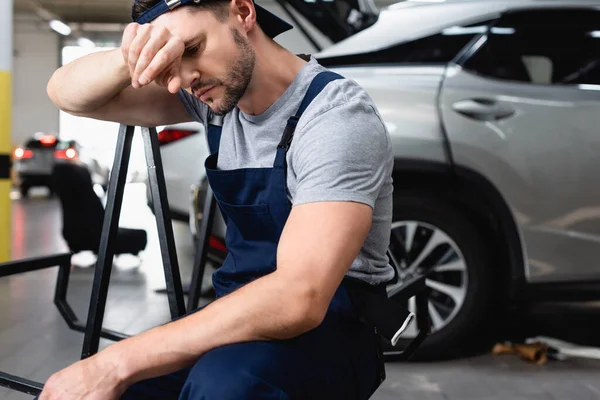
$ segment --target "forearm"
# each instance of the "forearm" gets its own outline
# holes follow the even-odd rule
[[[297,336],[317,326],[323,316],[315,311],[316,295],[302,283],[294,284],[274,273],[246,285],[233,293],[214,302],[204,309],[185,318],[151,330],[116,344],[108,348],[104,357],[118,361],[121,368],[120,376],[129,384],[151,377],[167,374],[191,365],[206,352],[217,347],[234,343],[259,340],[287,339]]]
[[[123,59],[120,49],[116,49],[91,54],[76,60],[58,69],[53,75],[48,84],[47,90],[50,98],[61,110],[75,114],[82,114],[91,112],[106,104],[118,94],[131,84],[131,79],[129,70]]]

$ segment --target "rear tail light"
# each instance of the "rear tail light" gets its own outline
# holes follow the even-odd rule
[[[42,135],[39,140],[42,145],[47,146],[53,146],[56,142],[57,140],[55,136],[51,135]]]
[[[171,143],[198,133],[199,132],[194,130],[176,129],[169,129],[167,128],[158,133],[158,139],[161,146]]]
[[[227,249],[224,242],[214,236],[210,236],[209,239],[209,247],[210,247],[220,252],[226,253]]]
[[[60,159],[71,160],[76,159],[78,154],[76,150],[72,148],[68,148],[70,149],[54,151],[54,154],[55,158]]]
[[[24,159],[29,159],[33,158],[33,152],[34,151],[26,149],[19,148],[15,149],[14,154],[15,159],[19,160]]]

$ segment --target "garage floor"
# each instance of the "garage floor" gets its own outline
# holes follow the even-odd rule
[[[455,361],[428,363],[387,363],[388,378],[372,399],[378,400],[499,399],[558,399],[572,400],[600,399],[600,361],[577,359],[550,362],[542,366],[535,366],[511,356],[484,355]],[[55,371],[79,359],[83,335],[69,330],[52,302],[56,273],[54,269],[0,279],[0,370],[42,382]],[[141,184],[132,184],[127,187],[120,226],[145,228],[149,235],[149,243],[140,268],[121,266],[113,270],[104,326],[109,329],[134,334],[170,320],[166,297],[153,291],[164,286],[163,274],[155,222],[150,210],[145,205],[145,187]],[[13,259],[54,254],[67,250],[60,233],[61,225],[60,205],[56,199],[48,199],[41,190],[28,199],[13,201]],[[556,304],[534,308],[529,319],[533,325],[523,327],[530,332],[600,346],[600,304],[590,304],[579,306]],[[80,319],[85,321],[94,268],[75,268],[71,274],[68,299]],[[174,227],[183,282],[190,280],[193,249],[187,224],[175,222]],[[32,399],[25,395],[0,388],[0,400]],[[101,347],[111,342],[101,340]]]

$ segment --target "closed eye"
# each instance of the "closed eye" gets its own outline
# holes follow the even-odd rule
[[[193,45],[195,46],[185,48],[183,56],[192,56],[198,53],[198,52],[200,48],[200,44],[196,44],[198,45]]]

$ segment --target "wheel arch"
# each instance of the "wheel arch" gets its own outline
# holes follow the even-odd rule
[[[476,224],[490,229],[491,239],[495,239],[500,245],[496,250],[499,261],[497,271],[506,284],[506,291],[505,295],[508,301],[518,301],[525,292],[524,287],[527,280],[525,250],[520,230],[507,203],[496,187],[484,176],[469,168],[432,161],[395,159],[393,175],[395,193],[430,193],[436,196],[442,196],[450,201],[460,209],[476,215]]]

